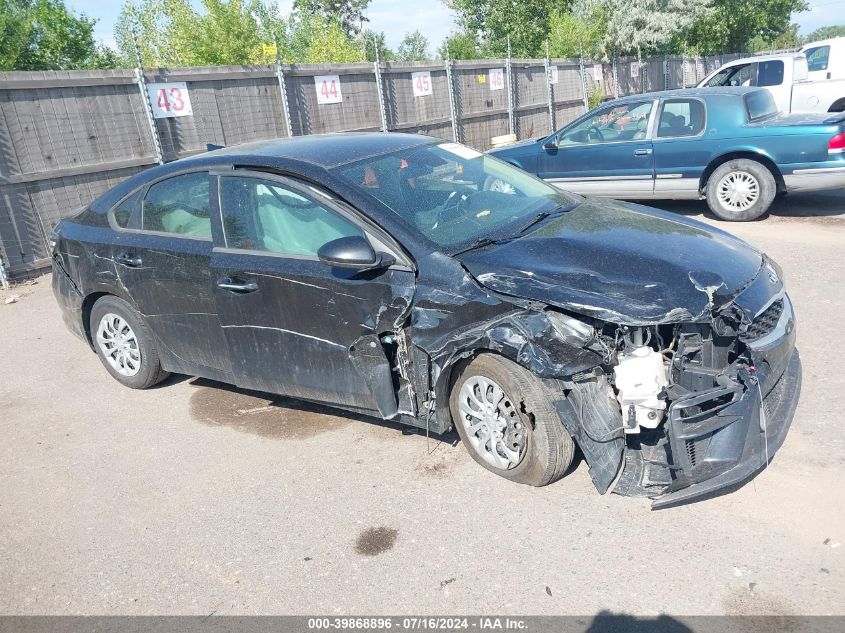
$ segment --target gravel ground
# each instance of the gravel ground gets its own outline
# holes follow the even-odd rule
[[[512,484],[476,466],[452,436],[441,440],[403,434],[399,427],[254,394],[201,379],[174,377],[150,392],[129,391],[110,379],[93,353],[64,329],[46,276],[0,295],[0,614],[136,614],[473,613],[594,614],[602,610],[633,614],[845,614],[845,503],[841,331],[845,305],[842,250],[845,245],[845,193],[788,198],[777,202],[774,214],[763,221],[726,227],[765,249],[783,266],[799,318],[799,344],[804,364],[804,390],[792,430],[770,468],[734,494],[675,509],[650,513],[647,500],[597,494],[581,461],[565,479],[541,490]],[[683,214],[700,215],[700,203],[665,205]]]

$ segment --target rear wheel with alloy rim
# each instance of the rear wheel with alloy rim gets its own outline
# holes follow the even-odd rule
[[[114,296],[106,296],[99,299],[93,306],[90,317],[90,325],[94,347],[102,363],[114,378],[130,388],[143,389],[158,383],[169,374],[162,370],[154,340],[143,321],[128,303]]]
[[[561,478],[573,459],[574,442],[565,429],[551,401],[550,395],[542,383],[525,368],[503,357],[489,353],[476,356],[459,370],[453,384],[450,399],[450,408],[454,424],[461,438],[474,460],[489,470],[510,480],[536,486],[546,485]]]
[[[707,201],[711,211],[721,219],[732,221],[749,221],[759,217],[768,210],[775,196],[777,187],[772,173],[762,163],[749,159],[738,159],[729,161],[720,166],[713,172],[708,180],[706,188]]]

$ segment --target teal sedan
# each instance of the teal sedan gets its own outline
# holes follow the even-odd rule
[[[749,221],[766,213],[776,195],[788,192],[845,188],[845,113],[780,114],[768,89],[726,86],[719,88],[677,90],[630,96],[601,105],[548,137],[523,141],[488,152],[562,188],[575,193],[625,199],[705,199],[713,213],[724,220]]]

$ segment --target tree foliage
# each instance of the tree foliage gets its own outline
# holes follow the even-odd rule
[[[189,0],[141,0],[125,3],[115,30],[115,36],[124,64],[135,65],[134,45],[137,40],[143,66],[180,66],[273,63],[276,57],[273,48],[277,46],[280,59],[288,63],[360,62],[364,55],[362,45],[345,32],[338,19],[327,19],[320,14],[297,11],[285,16],[280,13],[277,4],[263,3],[258,0],[202,0],[201,7],[197,10]]]
[[[446,4],[458,14],[458,21],[464,32],[469,34],[476,33],[480,35],[482,52],[491,56],[504,56],[507,52],[507,40],[509,35],[512,48],[512,54],[517,57],[530,57],[543,56],[549,28],[549,21],[553,8],[564,9],[569,6],[569,1],[543,0],[445,0]]]
[[[93,32],[96,21],[83,14],[77,15],[66,7],[61,0],[0,0],[0,70],[57,70],[114,67],[114,54],[94,41]]]
[[[707,19],[711,12],[711,0],[607,0],[606,6],[609,16],[604,42],[608,49],[615,54],[636,54],[639,58],[643,55],[670,52],[673,41],[699,21]]]
[[[442,43],[437,54],[441,59],[464,60],[479,59],[483,57],[480,48],[480,43],[476,35],[464,32],[450,34]]]
[[[845,36],[845,25],[832,25],[819,28],[808,34],[804,39],[806,43],[811,43],[813,42],[831,38]]]
[[[596,0],[576,0],[570,12],[555,11],[551,16],[549,37],[550,53],[553,57],[577,57],[582,54],[587,57],[595,59],[600,59],[604,57],[605,40],[607,35],[607,11],[604,3]]]
[[[387,47],[385,40],[385,33],[365,30],[363,34],[365,45],[365,57],[366,61],[372,62],[376,61],[376,51],[378,51],[378,57],[381,62],[396,60],[396,56],[392,50]]]
[[[710,14],[697,21],[686,33],[685,42],[690,46],[692,51],[702,55],[719,54],[725,52],[750,52],[752,40],[757,37],[769,43],[790,30],[791,24],[791,13],[806,10],[808,6],[805,0],[715,0]]]
[[[429,51],[429,41],[418,29],[413,32],[406,34],[397,49],[397,56],[400,61],[412,61],[425,60],[430,58]]]
[[[359,35],[363,30],[364,22],[368,21],[365,12],[371,0],[294,0],[294,9],[305,15],[322,17],[325,22],[337,21],[346,35]]]

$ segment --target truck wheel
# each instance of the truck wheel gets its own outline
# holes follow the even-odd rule
[[[738,159],[729,161],[720,166],[711,174],[706,186],[706,194],[708,205],[712,212],[721,219],[731,221],[748,221],[758,218],[768,210],[776,194],[776,184],[772,173],[761,163],[748,159]]]
[[[143,321],[128,303],[115,296],[104,296],[95,303],[91,311],[90,322],[90,330],[95,349],[100,360],[112,377],[125,386],[136,389],[145,389],[158,383],[170,374],[161,368],[154,340]]]
[[[534,486],[544,486],[561,478],[573,460],[574,442],[565,429],[551,401],[550,395],[541,382],[522,366],[495,354],[481,354],[474,358],[460,370],[453,384],[450,399],[450,408],[453,421],[464,444],[474,460],[487,469],[509,480]]]

